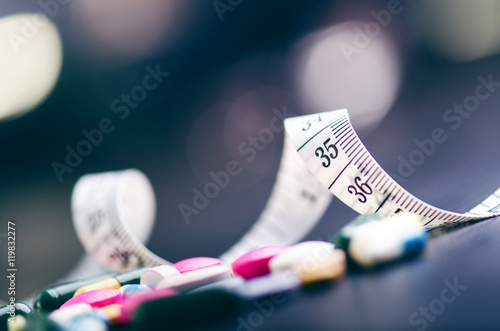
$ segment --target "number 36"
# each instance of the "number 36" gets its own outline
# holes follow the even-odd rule
[[[354,194],[355,196],[359,196],[358,199],[359,202],[364,203],[367,201],[366,195],[371,195],[373,192],[371,188],[366,182],[364,183],[360,183],[361,179],[360,177],[355,177],[355,187],[354,185],[350,185],[347,189],[350,194]]]

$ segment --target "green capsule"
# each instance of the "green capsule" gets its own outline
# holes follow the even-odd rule
[[[35,296],[33,306],[38,313],[47,313],[58,308],[68,300],[73,297],[74,293],[80,288],[87,285],[92,284],[101,280],[109,278],[115,275],[113,272],[100,275],[81,280],[59,284],[41,291]]]
[[[0,331],[8,331],[7,323],[10,318],[11,322],[17,316],[21,316],[26,317],[35,314],[32,308],[26,304],[21,302],[17,302],[0,307]]]
[[[347,251],[350,240],[358,227],[363,224],[383,219],[385,216],[378,214],[367,214],[365,215],[361,215],[357,217],[337,232],[334,236],[332,242],[334,243],[335,247]]]

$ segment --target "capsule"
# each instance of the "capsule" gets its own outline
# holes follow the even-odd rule
[[[72,320],[65,326],[64,331],[85,331],[89,330],[96,331],[107,331],[109,330],[107,322],[104,316],[96,313],[88,313],[76,317]]]
[[[362,225],[352,238],[348,248],[348,253],[352,260],[362,267],[371,267],[420,254],[423,250],[427,241],[427,234],[421,220],[414,214],[403,213],[377,222]]]
[[[304,241],[293,246],[289,249],[270,260],[269,265],[272,272],[277,272],[285,270],[290,270],[296,273],[300,278],[303,283],[310,283],[325,280],[334,280],[339,279],[344,275],[346,268],[346,259],[345,252],[340,249],[334,249],[334,245],[328,242],[320,241]]]
[[[114,289],[119,290],[122,286],[132,284],[139,284],[140,282],[142,272],[151,268],[147,267],[141,268],[107,278],[101,280],[96,282],[85,285],[77,290],[74,294],[74,297],[82,293],[93,290],[108,289]]]
[[[361,225],[380,220],[384,218],[384,216],[377,214],[367,214],[365,215],[361,215],[357,217],[345,226],[334,235],[333,242],[336,248],[343,249],[341,250],[347,251],[348,249],[349,243],[356,230],[358,230]]]
[[[93,307],[86,303],[77,303],[67,307],[63,307],[53,311],[47,317],[58,324],[63,326],[69,323],[72,319],[76,317],[93,311]]]
[[[41,291],[35,296],[33,306],[38,313],[47,313],[59,308],[68,300],[73,297],[74,293],[83,286],[89,285],[101,280],[106,279],[114,275],[114,273],[108,273],[80,280],[59,284]]]
[[[216,265],[199,269],[183,273],[178,276],[165,279],[156,286],[156,289],[172,288],[181,292],[187,292],[197,287],[205,285],[219,280],[231,278],[230,268],[222,265]]]
[[[182,273],[171,265],[161,265],[156,267],[151,268],[142,272],[140,279],[140,285],[146,285],[150,287],[155,287],[163,280],[169,278],[178,276]]]
[[[247,252],[236,259],[231,265],[234,275],[240,276],[247,280],[253,278],[262,276],[270,273],[269,265],[268,264],[270,259],[288,249],[288,246],[280,246],[277,245],[273,246],[265,246],[257,248]]]
[[[125,285],[120,288],[119,290],[122,295],[122,297],[124,300],[130,297],[136,296],[141,294],[144,293],[152,291],[151,287],[141,284],[128,284],[130,285]]]
[[[179,261],[171,266],[176,269],[181,273],[183,273],[200,269],[208,267],[217,265],[221,265],[221,260],[215,258],[207,257],[195,257]]]
[[[0,331],[7,330],[7,323],[10,319],[11,321],[17,316],[21,316],[25,317],[30,316],[35,314],[32,308],[26,304],[21,302],[16,302],[0,307]]]

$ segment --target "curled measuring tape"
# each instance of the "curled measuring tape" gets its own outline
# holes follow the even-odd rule
[[[287,245],[300,241],[321,218],[329,204],[333,194],[353,209],[362,214],[376,212],[388,216],[400,211],[415,213],[422,218],[426,227],[431,228],[447,223],[482,219],[500,215],[500,189],[466,214],[460,214],[433,207],[410,194],[386,173],[369,153],[355,132],[349,120],[347,110],[343,109],[285,119],[286,134],[281,162],[276,181],[270,197],[258,220],[242,238],[220,257],[223,262],[229,263],[248,250],[259,245]],[[79,238],[87,251],[109,269],[120,272],[144,266],[152,266],[170,263],[149,251],[143,244],[151,233],[155,217],[155,198],[150,182],[139,170],[130,170],[86,175],[79,179],[73,191],[72,202],[73,221]]]

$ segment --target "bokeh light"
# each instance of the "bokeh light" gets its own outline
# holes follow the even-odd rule
[[[226,169],[228,162],[237,162],[242,171],[238,175],[231,178],[231,185],[225,189],[235,193],[255,186],[267,175],[271,172],[272,165],[279,159],[280,152],[277,148],[277,141],[281,141],[283,133],[279,132],[277,136],[265,136],[266,143],[260,142],[258,136],[261,130],[269,126],[269,116],[263,111],[248,104],[236,102],[219,104],[208,109],[198,117],[191,128],[186,148],[189,161],[193,172],[202,183],[211,180],[210,173],[215,173]]]
[[[155,51],[173,35],[177,29],[176,25],[182,16],[179,12],[187,5],[181,1],[147,0],[142,1],[126,0],[111,0],[107,1],[93,0],[75,2],[72,7],[75,18],[74,23],[88,42],[93,54],[102,59],[107,59],[109,63],[125,63],[149,55]]]
[[[52,91],[60,74],[63,56],[61,38],[55,25],[44,14],[22,13],[0,18],[0,120],[19,116],[36,108]]]
[[[283,118],[293,115],[303,114],[298,98],[284,88],[280,86],[281,73],[283,62],[279,56],[271,52],[252,54],[239,62],[231,64],[227,70],[219,75],[220,87],[212,92],[216,100],[225,101],[206,110],[198,118],[191,128],[187,150],[191,166],[194,172],[203,181],[210,180],[209,172],[224,168],[227,162],[233,160],[237,162],[243,170],[239,175],[231,179],[231,184],[228,190],[235,192],[244,190],[254,187],[265,178],[274,178],[281,156],[282,142],[284,134],[282,124]]]
[[[305,103],[307,111],[311,113],[331,110],[341,108],[347,108],[355,128],[362,130],[372,127],[382,119],[391,107],[397,95],[400,83],[401,70],[399,56],[392,41],[380,26],[378,30],[368,23],[357,21],[349,21],[315,33],[306,37],[298,43],[293,53],[294,73],[297,88]]]
[[[500,52],[500,1],[494,0],[479,0],[475,1],[459,0],[449,0],[439,1],[426,0],[415,2],[415,21],[425,42],[436,52],[455,61],[473,61]]]
[[[281,144],[284,134],[282,123],[284,118],[293,114],[299,114],[298,108],[294,99],[288,92],[275,86],[263,86],[246,92],[237,99],[228,112],[225,119],[224,134],[225,145],[230,154],[247,170],[261,176],[272,175],[272,166],[276,164],[281,157]]]

